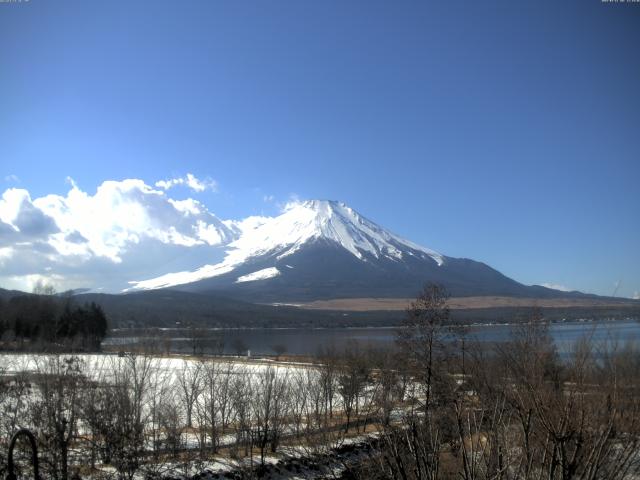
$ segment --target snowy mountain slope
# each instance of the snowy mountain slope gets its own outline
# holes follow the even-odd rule
[[[453,295],[494,295],[527,296],[532,294],[533,290],[503,275],[485,264],[471,260],[448,257],[399,237],[364,217],[343,203],[313,200],[294,204],[278,217],[251,217],[239,222],[225,221],[224,225],[235,235],[235,239],[226,245],[225,257],[220,263],[203,266],[195,270],[172,273],[147,280],[130,282],[135,290],[169,288],[198,292],[215,291],[254,301],[291,301],[332,298],[413,296],[426,281],[444,284]],[[545,296],[555,296],[554,291],[546,289],[534,293]]]
[[[226,226],[237,235],[237,239],[228,244],[226,257],[220,264],[206,265],[196,270],[172,273],[148,280],[131,282],[136,289],[164,288],[192,282],[221,275],[232,271],[248,261],[267,255],[275,255],[278,260],[293,254],[305,245],[321,239],[336,243],[360,260],[366,260],[366,256],[372,256],[377,259],[383,257],[400,260],[407,255],[432,258],[438,265],[442,265],[444,257],[436,252],[416,245],[393,234],[360,215],[343,203],[328,201],[313,200],[292,205],[281,215],[274,218],[260,217],[251,217],[241,222],[225,222]]]

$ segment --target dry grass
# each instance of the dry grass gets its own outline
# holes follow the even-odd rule
[[[626,299],[563,298],[555,299],[523,298],[494,296],[476,296],[474,297],[452,297],[448,303],[450,308],[455,310],[485,308],[516,307],[538,307],[543,308],[547,307],[558,308],[585,307],[637,307],[639,302]],[[320,300],[307,303],[299,304],[300,308],[318,310],[365,311],[394,311],[405,310],[414,299],[404,298],[350,298],[348,299]]]

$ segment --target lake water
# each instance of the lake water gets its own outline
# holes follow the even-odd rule
[[[278,351],[296,355],[315,354],[322,348],[333,347],[339,350],[347,348],[355,342],[363,346],[386,347],[393,346],[395,341],[395,328],[344,328],[304,329],[289,328],[285,329],[227,329],[198,331],[197,335],[183,331],[167,330],[160,330],[151,335],[131,336],[122,331],[118,336],[106,338],[103,344],[113,346],[146,343],[165,351],[189,353],[195,350],[204,353],[219,353],[219,345],[223,344],[223,352],[228,354],[245,353],[249,350],[256,355],[271,355]],[[560,352],[568,352],[579,338],[587,336],[597,344],[615,341],[621,343],[632,342],[640,345],[640,321],[630,319],[604,322],[568,322],[551,324],[549,330]],[[507,325],[478,325],[467,328],[467,341],[472,342],[494,343],[507,341],[514,327]]]

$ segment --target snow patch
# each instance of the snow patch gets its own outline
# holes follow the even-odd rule
[[[152,279],[141,281],[133,281],[128,283],[134,286],[124,291],[126,292],[141,289],[146,290],[164,288],[189,283],[207,278],[209,278],[233,271],[233,267],[222,263],[215,265],[206,265],[194,271],[186,271],[166,274]]]
[[[564,292],[569,292],[574,290],[570,288],[560,284],[554,283],[543,283],[540,285],[546,288]]]
[[[279,275],[280,273],[278,269],[274,267],[269,267],[271,268],[266,268],[249,274],[238,277],[236,283],[248,282],[253,281],[269,279]]]

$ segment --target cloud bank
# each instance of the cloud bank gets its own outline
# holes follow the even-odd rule
[[[106,286],[108,290],[118,290],[126,286],[126,281],[143,273],[199,263],[205,258],[209,261],[216,256],[219,247],[233,239],[235,233],[200,202],[192,198],[176,199],[166,192],[175,185],[185,185],[197,193],[214,187],[211,180],[203,181],[190,174],[184,177],[159,182],[153,187],[138,179],[102,182],[94,193],[85,192],[71,179],[71,189],[64,195],[49,195],[33,199],[27,189],[11,188],[4,191],[0,200],[0,285],[6,288],[30,290],[36,282],[48,281],[59,289]]]

